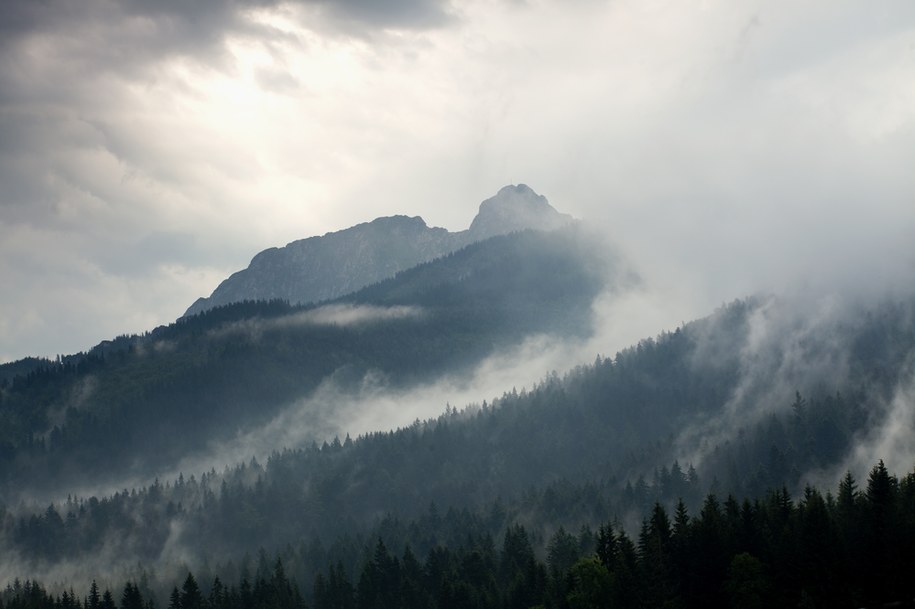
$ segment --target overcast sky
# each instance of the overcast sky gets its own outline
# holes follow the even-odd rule
[[[0,361],[83,350],[106,338],[170,322],[260,250],[388,214],[420,215],[431,225],[464,230],[481,202],[507,183],[527,183],[559,209],[598,224],[634,260],[676,323],[755,290],[813,282],[866,292],[912,280],[915,233],[915,5],[911,0],[790,2],[531,0],[302,0],[286,3],[269,0],[3,0],[0,20]]]

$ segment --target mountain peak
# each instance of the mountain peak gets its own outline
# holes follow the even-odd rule
[[[535,196],[540,198],[546,200],[542,195],[537,195],[537,193],[527,185],[522,183],[516,185],[510,184],[505,186],[500,189],[496,196],[497,197],[514,193],[514,194],[529,195]]]
[[[543,197],[524,184],[505,186],[494,196],[482,202],[478,213],[468,230],[452,233],[443,228],[429,227],[421,217],[400,215],[382,217],[345,229],[291,242],[285,246],[269,248],[254,256],[248,268],[238,271],[222,282],[208,298],[200,298],[185,312],[186,317],[217,306],[247,300],[283,299],[295,304],[321,301],[335,298],[390,277],[403,270],[455,251],[472,243],[496,236],[527,229],[550,230],[569,224],[573,217],[558,212]]]
[[[537,193],[525,184],[503,186],[495,196],[483,201],[480,205],[478,213],[471,224],[469,231],[475,238],[480,239],[525,229],[552,230],[568,224],[574,219],[570,216],[559,212],[551,206],[545,197]]]

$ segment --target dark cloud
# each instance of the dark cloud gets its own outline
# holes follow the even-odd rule
[[[447,0],[397,0],[382,2],[371,0],[295,0],[288,2],[277,0],[88,0],[77,2],[62,0],[5,0],[0,7],[0,49],[33,33],[61,37],[79,35],[93,44],[95,56],[107,56],[111,60],[160,56],[164,53],[193,54],[217,47],[228,33],[280,33],[252,23],[247,17],[250,12],[260,9],[295,10],[310,9],[315,12],[307,25],[318,30],[336,29],[346,34],[369,35],[376,29],[420,29],[444,25],[452,19]]]
[[[607,338],[597,350],[613,349],[756,290],[773,291],[794,283],[816,282],[872,292],[908,281],[913,268],[915,112],[915,3],[892,0],[873,7],[819,0],[782,7],[716,2],[670,4],[585,2],[450,3],[446,0],[155,1],[151,0],[0,0],[0,277],[10,289],[0,301],[0,358],[78,350],[112,335],[168,322],[262,249],[386,215],[403,212],[452,229],[466,228],[478,204],[508,182],[527,181],[560,209],[601,226],[631,256],[646,279],[643,296],[608,306],[608,319],[630,318],[632,331]]]
[[[128,13],[156,18],[164,18],[173,23],[184,23],[191,29],[202,31],[211,29],[213,23],[237,23],[240,15],[249,10],[268,8],[316,7],[339,23],[349,24],[354,30],[377,28],[399,28],[412,29],[439,26],[449,21],[448,3],[443,0],[392,0],[381,2],[374,0],[293,0],[287,3],[280,0],[240,0],[236,1],[210,0],[187,2],[180,0],[121,0]]]
[[[398,0],[390,2],[379,2],[375,0],[304,0],[303,5],[316,5],[326,12],[338,24],[345,30],[359,31],[367,27],[418,29],[441,26],[454,19],[448,9],[448,3],[441,0]]]
[[[88,73],[130,73],[169,56],[185,56],[210,64],[225,64],[224,43],[227,35],[234,33],[262,33],[266,29],[243,18],[246,6],[228,2],[208,1],[186,3],[89,0],[74,3],[63,0],[49,0],[33,4],[27,0],[13,0],[6,3],[14,17],[3,27],[4,51],[8,60],[18,50],[18,62],[39,61],[45,64],[53,63],[56,68],[66,68],[69,77],[75,79]]]
[[[52,0],[38,0],[34,1],[22,0],[6,0],[0,4],[0,43],[7,44],[28,33],[56,23],[64,23],[70,19],[78,3],[56,2]]]

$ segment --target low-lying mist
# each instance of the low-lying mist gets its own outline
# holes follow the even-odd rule
[[[212,443],[199,453],[182,460],[175,469],[158,475],[163,480],[176,478],[180,473],[217,471],[254,458],[262,462],[273,452],[288,448],[293,449],[360,436],[369,433],[407,427],[418,421],[433,419],[449,408],[461,409],[469,405],[478,405],[513,389],[529,388],[552,372],[564,371],[575,365],[593,361],[597,354],[590,339],[564,339],[555,335],[536,335],[528,338],[520,345],[500,351],[484,360],[469,375],[451,376],[405,390],[391,387],[383,375],[369,371],[354,384],[348,370],[344,369],[324,380],[312,394],[292,403],[266,424],[224,442]]]
[[[733,370],[722,403],[698,405],[696,416],[670,436],[656,438],[658,461],[647,456],[626,473],[633,478],[646,476],[676,459],[684,469],[690,464],[704,477],[704,467],[714,468],[721,447],[739,445],[748,432],[775,417],[788,417],[799,397],[836,395],[850,389],[865,397],[869,418],[835,462],[801,471],[796,493],[806,482],[831,489],[847,469],[860,480],[880,458],[894,471],[909,471],[915,462],[913,402],[915,398],[915,324],[912,293],[896,284],[858,294],[843,284],[797,282],[789,289],[756,293],[738,306],[723,306],[703,320],[689,321],[709,297],[690,290],[681,280],[665,281],[655,272],[630,282],[624,290],[610,288],[592,302],[592,334],[585,339],[537,333],[520,344],[496,351],[464,375],[449,375],[408,388],[396,387],[381,373],[342,366],[307,395],[292,401],[262,426],[237,433],[232,439],[209,443],[170,468],[106,484],[62,489],[58,496],[27,497],[17,506],[6,506],[7,516],[42,512],[49,501],[63,507],[66,495],[99,497],[180,477],[222,471],[253,459],[262,463],[278,450],[303,448],[398,428],[437,417],[447,409],[480,405],[514,389],[531,388],[554,371],[561,373],[593,363],[598,355],[609,358],[660,333],[685,332],[691,341],[686,365],[699,376],[710,370]],[[222,327],[216,332],[238,332],[260,341],[265,332],[305,324],[352,326],[423,317],[423,308],[332,305],[269,320],[247,320]],[[33,561],[29,572],[46,582],[120,581],[138,577],[139,568],[119,566],[136,551],[134,539],[107,539],[101,551],[85,559],[51,565]],[[200,556],[185,543],[182,521],[174,520],[154,563],[162,580],[179,577],[181,569],[198,561]],[[0,578],[20,576],[29,561],[5,550]],[[634,512],[618,515],[635,529],[641,515]],[[143,527],[143,516],[136,514],[136,527]]]
[[[386,306],[343,304],[328,304],[287,315],[266,319],[254,317],[223,325],[210,331],[210,336],[221,336],[235,334],[243,334],[254,340],[259,340],[265,332],[308,326],[329,326],[348,327],[401,319],[419,318],[425,314],[421,307],[401,305]]]

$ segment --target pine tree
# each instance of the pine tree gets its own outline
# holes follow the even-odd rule
[[[125,585],[122,595],[120,609],[144,609],[144,603],[139,588],[132,582],[128,581]]]
[[[180,593],[176,585],[170,594],[170,598],[169,602],[168,609],[182,609],[181,598]]]
[[[183,585],[180,597],[181,609],[203,609],[204,600],[196,580],[190,571],[188,574]]]
[[[87,609],[99,609],[100,605],[100,596],[97,584],[94,578],[90,586],[89,594],[87,602]]]
[[[110,590],[106,589],[103,594],[100,604],[100,609],[117,609],[117,608]]]

